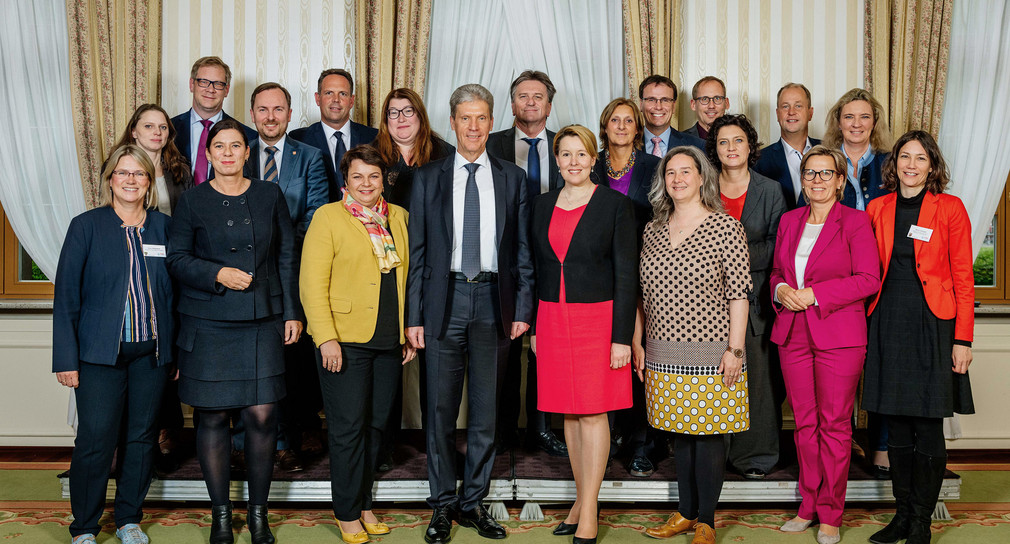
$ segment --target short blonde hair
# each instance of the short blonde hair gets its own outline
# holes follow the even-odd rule
[[[552,151],[553,155],[558,156],[560,142],[563,138],[570,137],[574,137],[578,138],[589,154],[595,161],[598,157],[598,153],[596,149],[596,139],[592,132],[587,128],[578,124],[572,124],[564,127],[557,132],[552,143]]]
[[[149,183],[144,196],[144,208],[154,208],[158,202],[157,185],[155,177],[155,167],[146,152],[136,144],[125,144],[114,149],[106,161],[101,175],[100,196],[99,206],[111,206],[113,202],[113,194],[111,188],[111,178],[121,159],[126,156],[130,156],[138,162],[147,174]]]
[[[835,192],[836,201],[842,201],[845,189],[848,184],[846,177],[847,173],[846,160],[842,153],[838,149],[830,148],[822,144],[811,148],[802,158],[800,167],[801,187],[802,192],[803,169],[805,170],[809,159],[818,156],[826,156],[832,158],[835,165],[835,171],[843,178],[844,182]],[[803,197],[806,198],[805,191]]]

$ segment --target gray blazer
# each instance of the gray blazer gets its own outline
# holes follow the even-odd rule
[[[781,185],[776,181],[761,175],[751,169],[749,185],[740,220],[745,230],[750,254],[751,274],[754,287],[751,295],[749,327],[752,335],[759,336],[769,332],[775,315],[770,296],[769,279],[780,218],[787,208]]]

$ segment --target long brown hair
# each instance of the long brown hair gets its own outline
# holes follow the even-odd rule
[[[138,144],[132,134],[139,122],[142,115],[149,111],[156,111],[162,114],[165,118],[168,128],[167,142],[161,151],[162,156],[161,160],[163,169],[169,171],[174,184],[181,184],[190,174],[188,161],[184,159],[175,144],[176,132],[174,125],[166,111],[157,104],[148,103],[139,106],[127,124],[123,134],[113,147],[114,149],[129,144]],[[154,180],[152,177],[152,185]]]
[[[630,108],[636,124],[636,131],[633,143],[634,149],[639,149],[643,147],[644,122],[644,117],[635,101],[621,97],[613,100],[605,107],[600,117],[600,130],[599,134],[601,147],[601,151],[608,151],[610,143],[606,131],[607,126],[611,117],[619,106],[626,106]]]
[[[434,141],[437,136],[432,130],[422,99],[416,92],[408,88],[396,88],[386,96],[381,108],[381,118],[375,143],[376,148],[388,167],[395,165],[401,157],[399,149],[393,140],[389,131],[387,113],[391,99],[406,99],[414,110],[414,115],[419,119],[419,129],[414,143],[413,166],[421,166],[430,161],[434,150]]]

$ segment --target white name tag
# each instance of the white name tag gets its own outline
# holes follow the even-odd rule
[[[911,238],[925,242],[929,242],[932,234],[933,230],[928,228],[918,226],[913,224],[910,227],[907,237]]]
[[[166,249],[164,245],[144,244],[143,247],[143,252],[146,257],[166,257]]]

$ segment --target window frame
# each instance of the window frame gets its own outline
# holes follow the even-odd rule
[[[994,270],[993,277],[995,285],[990,287],[975,287],[975,300],[983,304],[1000,305],[1010,304],[1010,295],[1007,280],[1010,275],[1010,227],[1007,222],[1010,218],[1010,204],[1008,204],[1008,187],[1010,187],[1010,176],[1009,174],[995,212],[996,225],[995,232],[995,241]]]
[[[3,227],[0,231],[0,247],[2,247],[2,276],[0,276],[0,299],[52,299],[54,292],[54,284],[50,281],[25,281],[20,279],[18,273],[18,263],[20,256],[21,246],[7,217],[1,204],[0,206],[0,218],[2,218]]]

